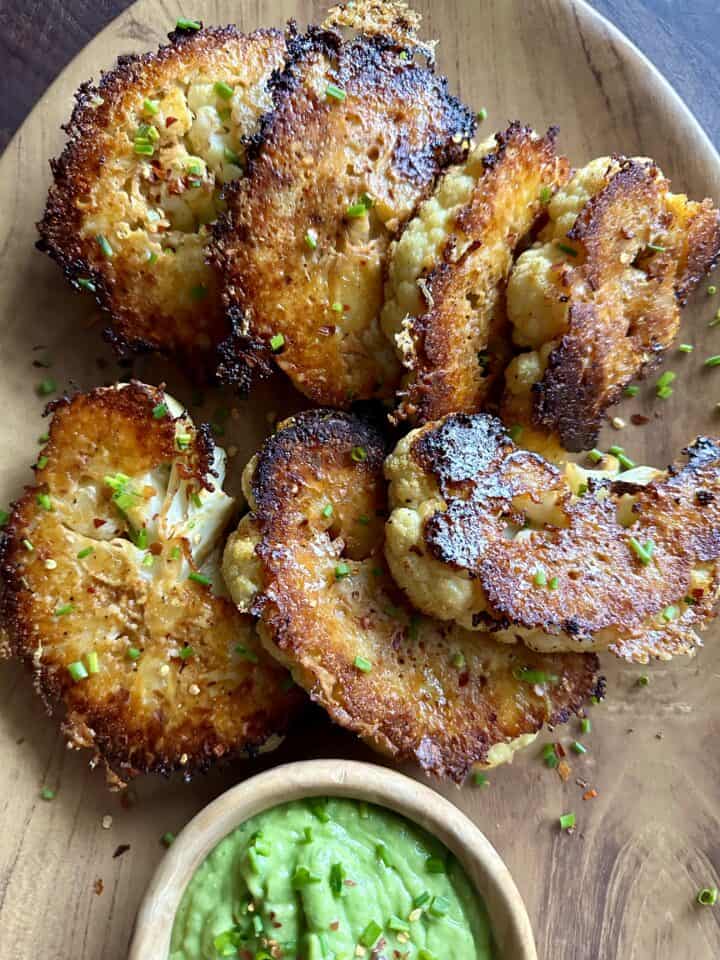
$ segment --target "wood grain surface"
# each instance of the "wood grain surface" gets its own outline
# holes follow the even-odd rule
[[[697,889],[720,882],[720,760],[716,746],[720,731],[720,632],[716,626],[706,633],[706,647],[695,660],[648,667],[649,686],[637,686],[638,670],[606,660],[609,700],[594,709],[588,756],[574,759],[567,784],[540,763],[538,747],[493,774],[487,788],[436,786],[472,817],[504,857],[528,906],[542,958],[557,960],[716,960],[720,953],[720,911],[695,906]],[[135,910],[163,852],[159,838],[166,831],[176,831],[209,800],[262,765],[239,766],[186,785],[176,780],[142,780],[124,797],[107,793],[100,773],[88,770],[87,756],[68,752],[21,669],[0,665],[0,960],[120,960],[125,957]],[[720,199],[720,163],[708,140],[660,77],[584,5],[566,0],[445,0],[441,3],[420,2],[428,35],[440,38],[439,65],[465,100],[490,112],[486,127],[496,129],[515,116],[541,127],[555,121],[562,126],[561,144],[576,164],[610,150],[654,155],[679,188]],[[100,339],[99,326],[86,299],[67,290],[57,269],[33,249],[35,221],[41,211],[48,182],[47,158],[58,152],[73,90],[120,54],[158,44],[186,7],[171,0],[140,0],[87,47],[45,94],[0,161],[0,398],[2,402],[0,505],[12,499],[30,478],[43,404],[32,388],[42,374],[31,365],[38,345],[54,360],[53,374],[63,388],[72,382],[87,387],[122,376]],[[697,433],[718,431],[714,402],[720,399],[720,372],[703,370],[702,357],[720,352],[720,330],[706,325],[720,303],[700,294],[685,316],[682,340],[696,345],[694,355],[671,354],[666,365],[678,372],[677,390],[669,401],[656,401],[651,383],[619,413],[644,412],[651,422],[604,436],[603,443],[622,442],[635,461],[665,464]],[[305,0],[195,0],[192,12],[207,22],[237,21],[245,28],[319,17],[322,5]],[[316,714],[261,766],[297,758],[345,756],[377,759]],[[280,403],[274,383],[248,401],[236,402],[241,415],[227,441],[241,448],[228,473],[235,490],[244,460],[268,429],[266,414]],[[172,392],[187,400],[189,386],[168,366],[144,359],[134,372],[155,383],[166,376]],[[571,810],[577,814],[578,828],[572,836],[558,831],[557,816]],[[575,724],[555,733],[566,742],[579,733]],[[39,799],[44,784],[58,791],[54,802]],[[598,798],[583,801],[586,784],[598,790]]]

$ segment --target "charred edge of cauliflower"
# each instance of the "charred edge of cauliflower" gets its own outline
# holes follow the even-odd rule
[[[247,36],[230,27],[171,32],[168,44],[146,55],[121,57],[113,70],[103,74],[97,86],[85,82],[76,95],[76,104],[66,129],[68,140],[61,156],[51,163],[54,180],[39,228],[38,247],[58,262],[72,286],[92,292],[115,326],[106,335],[122,354],[157,349],[212,349],[225,333],[215,277],[204,258],[209,225],[223,208],[219,190],[243,174],[246,138],[252,133],[261,114],[272,106],[265,82],[284,60],[284,37],[278,30],[259,30]]]
[[[222,491],[226,454],[214,445],[206,428],[196,429],[179,404],[161,390],[135,382],[65,398],[49,406],[54,416],[36,473],[36,481],[15,504],[0,547],[0,616],[9,637],[4,653],[18,656],[33,667],[36,686],[50,711],[60,701],[65,706],[64,733],[71,747],[93,749],[115,787],[139,773],[181,770],[186,778],[220,760],[274,749],[303,698],[298,690],[287,687],[287,674],[264,653],[251,619],[240,615],[230,601],[220,572],[220,541],[234,508],[234,500]]]

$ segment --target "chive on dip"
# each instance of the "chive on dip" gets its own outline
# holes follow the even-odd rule
[[[213,960],[231,956],[246,960],[375,960],[400,957],[404,960],[490,960],[493,954],[487,913],[457,859],[438,841],[407,820],[383,808],[351,800],[318,798],[280,805],[247,821],[222,840],[192,877],[177,913],[172,934],[170,960]]]

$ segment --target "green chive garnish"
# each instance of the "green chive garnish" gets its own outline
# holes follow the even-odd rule
[[[104,256],[109,259],[113,257],[113,250],[107,238],[103,235],[97,235],[96,240]]]
[[[578,251],[574,248],[562,242],[556,241],[556,245],[561,251],[570,256],[574,257],[578,257]]]
[[[551,768],[556,768],[559,764],[559,760],[553,744],[546,744],[543,749],[543,758],[546,765]]]
[[[292,882],[293,888],[298,889],[313,883],[317,883],[321,881],[321,879],[318,875],[311,873],[305,866],[297,866],[292,877]]]
[[[305,243],[307,247],[311,250],[315,250],[318,245],[317,232],[313,229],[307,229],[305,236]]]
[[[52,378],[48,378],[41,381],[36,388],[38,395],[43,396],[48,396],[57,391],[57,384]]]
[[[692,353],[695,347],[691,344],[683,343],[678,346],[678,351],[682,353],[687,354]]]
[[[194,650],[192,646],[187,644],[180,650],[179,655],[181,659],[186,660],[193,656],[194,656]]]
[[[547,205],[551,200],[553,195],[552,190],[549,186],[543,186],[540,191],[539,197],[541,204]]]
[[[580,755],[587,753],[587,748],[583,744],[578,741],[574,741],[571,745],[572,750],[576,753]]]
[[[34,551],[34,546],[29,539],[23,539],[22,542],[23,545],[28,552],[30,552]]]
[[[647,674],[643,674],[638,677],[636,682],[638,686],[643,687],[649,685],[649,677]]]
[[[346,100],[346,91],[332,83],[328,83],[326,87],[326,96],[342,102]]]
[[[477,122],[482,123],[487,119],[488,113],[487,109],[484,106],[477,111],[476,116]]]
[[[513,672],[513,676],[517,679],[530,684],[538,684],[542,685],[548,683],[553,684],[559,682],[559,677],[540,670],[536,670],[524,668],[516,668]]]
[[[99,658],[96,651],[91,651],[86,654],[85,659],[87,664],[88,674],[97,674],[99,671]]]
[[[242,166],[242,162],[240,157],[237,153],[226,147],[224,150],[224,158],[227,163],[238,166]]]
[[[658,379],[656,383],[656,389],[662,389],[667,387],[674,382],[677,376],[673,371],[665,371]],[[720,357],[718,357],[718,363],[720,363]]]
[[[0,527],[4,527],[8,521],[10,516],[9,512],[4,510],[0,510]]]
[[[342,891],[345,878],[345,871],[341,863],[337,862],[332,865],[330,870],[329,883],[332,892],[335,896],[339,896]]]
[[[458,669],[464,669],[466,666],[466,659],[463,653],[459,651],[452,656],[451,661],[452,666]],[[415,630],[415,634],[417,635],[417,630]]]
[[[400,933],[409,933],[411,929],[410,925],[400,918],[393,915],[387,920],[386,926],[390,931]]]
[[[270,345],[272,352],[277,353],[283,347],[285,343],[285,339],[283,333],[277,333],[271,337],[270,341]]]
[[[329,503],[322,509],[322,516],[325,518],[330,518],[333,514],[333,504]]]
[[[55,610],[54,615],[57,617],[66,616],[73,612],[75,606],[71,603],[67,603],[60,606]]]
[[[52,801],[56,795],[56,791],[48,787],[43,787],[40,793],[40,797],[45,801]]]
[[[379,938],[382,932],[382,929],[380,925],[374,921],[370,921],[360,936],[358,942],[363,946],[367,948],[372,948]]]
[[[152,413],[153,419],[159,420],[165,418],[168,414],[169,410],[167,404],[163,403],[160,403],[153,407]]]
[[[176,22],[176,29],[190,31],[199,31],[203,25],[196,20],[184,18],[179,18]]]
[[[603,452],[596,448],[592,448],[588,453],[588,458],[594,463],[598,463],[602,460],[604,456]]]
[[[366,193],[361,196],[358,202],[350,205],[346,211],[346,215],[351,218],[358,218],[364,216],[372,207],[374,203],[373,197]]]
[[[450,902],[447,898],[440,896],[435,896],[432,901],[428,909],[428,913],[432,916],[438,918],[444,916],[448,913],[450,906]]]
[[[583,717],[580,721],[580,726],[582,734],[587,734],[591,732],[592,726],[591,721],[589,717]]]
[[[545,586],[547,583],[547,578],[546,573],[541,569],[537,569],[534,575],[533,581],[536,586]]]
[[[38,493],[36,497],[37,502],[44,510],[49,511],[53,510],[52,502],[50,496],[46,493]]]
[[[136,140],[134,143],[134,152],[139,155],[150,156],[154,156],[154,146],[150,143]],[[107,253],[103,247],[103,252],[107,258],[112,257],[112,251],[108,243],[107,246],[111,253]]]
[[[667,622],[671,622],[673,620],[678,616],[679,612],[679,608],[673,605],[669,605],[663,610],[662,615],[663,619]]]
[[[444,860],[438,857],[431,857],[426,858],[425,865],[426,872],[433,874],[443,874],[446,872],[446,868]]]
[[[391,862],[389,854],[386,847],[383,843],[379,843],[381,844],[376,845],[375,851],[377,859],[381,861],[387,867],[391,866]]]
[[[39,457],[36,464],[36,468],[39,470],[43,470],[47,465],[49,461],[47,456],[44,455]]]
[[[519,441],[524,429],[521,425],[513,425],[508,429],[508,433],[511,439],[515,442]]]
[[[720,355],[715,355],[708,358],[703,362],[706,367],[713,367],[720,366]]]
[[[75,682],[85,679],[89,676],[88,672],[84,664],[80,661],[76,661],[68,665],[68,671]]]
[[[654,544],[650,539],[643,545],[634,537],[630,537],[628,543],[631,549],[643,565],[646,566],[651,562],[654,550]]]
[[[350,575],[350,569],[348,564],[344,562],[340,562],[335,568],[335,579],[338,580],[344,579],[346,577]]]
[[[191,442],[191,436],[186,434],[181,434],[176,436],[176,444],[179,450],[183,451],[187,449]]]
[[[559,820],[560,830],[569,830],[575,826],[576,819],[574,813],[568,813],[560,816]]]
[[[356,656],[354,660],[354,666],[360,671],[365,673],[369,673],[372,669],[372,662],[360,656]]]
[[[485,773],[479,772],[474,772],[472,775],[472,781],[475,786],[482,787],[489,785],[489,779]]]
[[[138,648],[130,646],[127,651],[127,657],[132,661],[136,661],[141,657],[141,652]]]
[[[244,659],[252,663],[258,663],[258,657],[256,653],[240,643],[234,646],[234,652],[243,659]]]
[[[713,285],[709,285],[707,288],[707,294],[710,296],[714,296],[717,292],[717,286]]]
[[[188,575],[188,579],[198,583],[205,586],[209,586],[211,583],[211,579],[204,575],[194,571],[193,571]]]
[[[664,246],[654,243],[648,243],[647,248],[649,250],[652,252],[665,252],[666,248]]]
[[[354,446],[351,451],[351,459],[355,462],[364,462],[367,458],[368,454],[366,448],[362,446]]]
[[[161,843],[166,847],[170,847],[175,839],[175,835],[171,832],[167,832],[162,835],[161,839]]]
[[[96,292],[96,286],[94,282],[87,278],[78,278],[77,283],[81,288],[86,290],[92,293]]]
[[[214,84],[214,90],[217,96],[224,100],[230,100],[233,95],[233,87],[224,81],[219,81]]]
[[[331,308],[334,312],[341,313],[343,312],[343,307],[342,303],[336,301],[332,303]]]
[[[191,495],[191,501],[194,506],[199,510],[202,506],[202,501],[200,496],[197,491],[193,491]]]
[[[696,899],[697,903],[704,906],[714,906],[718,899],[718,888],[703,888],[698,893]]]
[[[636,385],[629,385],[625,387],[623,392],[626,397],[634,397],[638,395],[640,388]]]
[[[159,110],[159,100],[152,100],[146,97],[143,102],[143,106],[144,112],[154,116],[158,114]]]

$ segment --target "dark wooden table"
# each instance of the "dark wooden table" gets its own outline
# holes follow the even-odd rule
[[[108,22],[131,4],[132,0],[0,0],[0,61],[2,65],[4,94],[0,99],[0,151],[5,146],[32,106],[59,72]],[[592,0],[593,6],[612,20],[648,55],[668,78],[691,107],[716,143],[720,141],[720,57],[720,2],[716,0]]]

